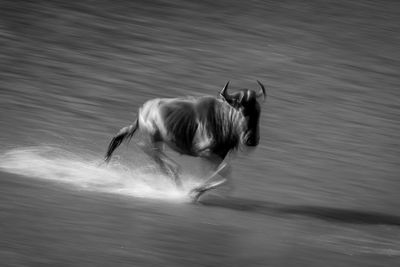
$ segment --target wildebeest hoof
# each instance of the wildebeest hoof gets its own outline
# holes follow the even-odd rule
[[[198,200],[204,193],[208,191],[216,188],[227,182],[227,179],[223,179],[216,181],[207,183],[203,185],[197,187],[193,189],[189,192],[189,195],[194,203],[198,202]]]
[[[189,192],[189,196],[190,198],[192,203],[197,203],[200,197],[206,190],[205,190],[200,187],[198,187],[193,189]]]

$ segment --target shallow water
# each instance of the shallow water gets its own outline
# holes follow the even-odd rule
[[[399,49],[399,5],[395,0],[379,4],[370,1],[280,2],[252,1],[248,3],[214,2],[156,1],[151,4],[145,1],[93,2],[89,0],[71,4],[64,1],[36,2],[0,1],[0,144],[0,217],[0,257],[9,266],[53,265],[106,266],[112,265],[233,266],[322,266],[396,266],[399,262],[400,207],[398,194],[400,162]],[[262,108],[260,145],[252,154],[241,151],[232,160],[234,190],[218,190],[205,195],[200,206],[188,204],[185,192],[197,183],[204,166],[197,160],[172,154],[183,166],[186,191],[177,191],[133,143],[120,147],[110,167],[101,164],[108,142],[121,127],[130,123],[141,104],[150,98],[205,94],[216,95],[228,79],[233,89],[257,87],[256,78],[266,84],[268,97]]]
[[[6,152],[1,158],[0,168],[5,171],[36,179],[42,179],[70,185],[79,190],[84,190],[117,194],[154,199],[189,201],[188,197],[188,192],[198,184],[194,178],[185,180],[186,188],[179,190],[171,183],[171,179],[160,174],[156,171],[153,163],[149,161],[148,166],[123,165],[117,160],[113,161],[108,165],[96,156],[82,153],[76,154],[60,148],[47,146],[17,148]]]

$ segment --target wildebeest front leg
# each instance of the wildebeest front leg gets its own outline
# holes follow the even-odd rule
[[[178,164],[168,157],[163,151],[162,147],[162,143],[161,143],[151,142],[153,143],[142,145],[140,146],[143,151],[155,161],[160,168],[163,173],[171,177],[174,181],[177,187],[181,189],[183,187],[182,182],[179,176],[180,168],[179,164]]]
[[[193,201],[193,202],[197,202],[201,195],[209,190],[214,189],[223,185],[227,183],[230,175],[231,169],[229,164],[217,156],[209,156],[211,157],[204,158],[208,163],[213,164],[216,168],[207,178],[204,183],[197,187],[191,190],[189,194]],[[215,180],[218,175],[221,179]]]

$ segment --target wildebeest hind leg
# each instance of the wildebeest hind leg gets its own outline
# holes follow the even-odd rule
[[[182,182],[179,176],[180,168],[179,164],[178,164],[168,157],[163,151],[162,147],[162,143],[159,143],[153,142],[150,144],[142,145],[140,146],[143,151],[155,161],[160,168],[163,173],[167,175],[173,179],[177,187],[181,189],[183,187]]]
[[[177,187],[181,189],[183,188],[182,182],[179,176],[180,171],[181,169],[179,165],[174,161],[167,156],[164,152],[160,151],[159,150],[158,155],[158,156],[161,162],[159,163],[158,163],[165,173],[172,177]]]

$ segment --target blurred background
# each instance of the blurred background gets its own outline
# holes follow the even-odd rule
[[[179,1],[91,1],[38,1],[0,0],[0,154],[0,261],[6,266],[296,266],[396,266],[400,264],[400,180],[400,77],[400,3],[396,1]],[[101,161],[111,137],[122,127],[130,123],[141,104],[150,98],[208,94],[215,96],[229,79],[232,90],[243,88],[258,89],[256,79],[266,84],[268,97],[262,107],[260,144],[254,153],[237,155],[232,161],[234,190],[228,194],[211,192],[202,199],[202,206],[160,198],[156,199],[68,186],[63,177],[80,178],[74,184],[111,186],[113,177],[99,169],[90,172],[90,181],[84,178],[96,160]],[[121,158],[129,159],[141,157],[138,149],[132,144],[120,148]],[[192,159],[181,159],[195,162],[183,166],[187,169],[198,164]],[[54,180],[46,180],[50,168]],[[129,188],[137,186],[133,177]],[[135,169],[129,164],[123,168]]]

